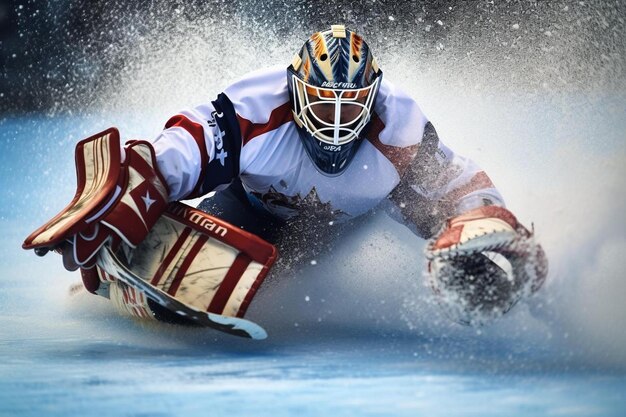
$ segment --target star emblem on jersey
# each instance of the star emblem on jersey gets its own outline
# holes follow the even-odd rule
[[[228,156],[228,153],[223,150],[222,148],[218,154],[216,154],[216,158],[218,158],[219,159],[222,166],[225,166],[225,160]]]
[[[144,203],[146,208],[146,212],[148,212],[152,204],[156,202],[156,200],[155,200],[150,197],[149,190],[147,190],[145,195],[140,197]]]

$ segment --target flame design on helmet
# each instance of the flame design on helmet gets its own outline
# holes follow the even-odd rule
[[[309,60],[305,60],[302,66],[302,71],[303,79],[308,80],[310,77],[311,61]]]
[[[327,54],[327,47],[321,32],[317,32],[311,36],[310,41],[312,44],[312,49],[314,52],[314,56],[318,61],[320,58],[323,54]]]
[[[378,72],[378,68],[373,64],[374,60],[369,47],[362,37],[351,30],[345,29],[345,37],[334,36],[333,30],[320,31],[313,34],[306,42],[298,54],[303,63],[297,70],[298,77],[304,81],[313,85],[321,86],[323,82],[341,82],[355,84],[354,88],[361,88],[370,85]]]

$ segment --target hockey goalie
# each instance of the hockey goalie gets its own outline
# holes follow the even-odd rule
[[[425,255],[426,275],[439,301],[455,321],[476,325],[506,313],[518,300],[539,290],[547,275],[547,259],[533,234],[508,209],[488,175],[474,162],[461,156],[443,144],[433,126],[413,98],[385,78],[364,38],[340,24],[330,28],[313,34],[298,51],[288,67],[256,70],[225,88],[215,100],[173,115],[155,139],[122,143],[116,129],[109,129],[80,142],[76,147],[77,193],[68,207],[26,239],[23,247],[43,254],[51,250],[61,253],[66,269],[80,269],[85,287],[91,292],[110,298],[120,311],[142,318],[207,325],[242,336],[264,338],[263,329],[243,319],[246,308],[277,258],[276,246],[299,246],[308,250],[323,247],[324,241],[334,235],[320,232],[329,224],[347,224],[390,201],[392,215],[428,242]],[[178,201],[209,195],[196,210]]]

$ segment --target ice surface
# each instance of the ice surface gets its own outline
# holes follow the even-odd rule
[[[485,164],[515,212],[526,222],[533,221],[551,259],[551,272],[546,287],[534,298],[495,323],[479,330],[459,326],[445,319],[421,278],[423,242],[384,214],[375,214],[364,226],[341,238],[331,252],[304,263],[298,274],[270,278],[261,289],[246,316],[267,328],[271,339],[263,342],[243,341],[207,330],[180,329],[162,325],[142,325],[117,316],[105,301],[85,293],[69,296],[68,287],[80,277],[63,270],[55,254],[40,258],[19,248],[24,236],[68,202],[73,193],[72,146],[82,136],[104,125],[95,118],[17,118],[2,121],[2,225],[0,299],[0,348],[5,359],[0,363],[0,409],[8,415],[80,415],[98,409],[98,415],[118,415],[121,410],[152,415],[204,415],[208,407],[222,414],[230,412],[266,414],[281,400],[277,415],[338,413],[383,414],[390,409],[397,415],[451,415],[471,412],[480,415],[499,415],[502,409],[517,410],[511,414],[617,415],[624,406],[624,315],[624,229],[614,222],[624,213],[622,177],[623,142],[606,136],[606,150],[585,142],[592,131],[549,125],[568,146],[544,145],[545,135],[538,135],[539,127],[521,118],[550,120],[559,116],[535,103],[514,112],[520,129],[508,132],[493,122],[481,128],[480,143],[475,142],[463,149]],[[515,143],[521,135],[526,146],[540,151],[523,161],[495,143]],[[455,128],[447,128],[444,112],[439,123],[451,138],[462,132],[470,138],[477,127],[457,117]],[[473,108],[474,117],[498,117],[497,108]],[[608,119],[603,122],[618,126],[621,121]]]

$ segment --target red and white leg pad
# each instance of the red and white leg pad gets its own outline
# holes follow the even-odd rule
[[[155,319],[149,307],[147,298],[144,293],[120,281],[115,281],[109,285],[109,297],[117,311],[124,315],[135,317],[142,319]]]
[[[172,203],[147,236],[135,249],[123,244],[118,251],[118,256],[132,272],[187,305],[203,311],[234,317],[242,317],[261,283],[276,259],[277,253],[274,246],[256,236],[206,213],[180,203]],[[141,298],[115,288],[109,295],[121,312],[144,318],[143,309],[137,306]],[[101,280],[110,280],[111,276],[98,267]],[[111,286],[126,286],[119,282]]]

